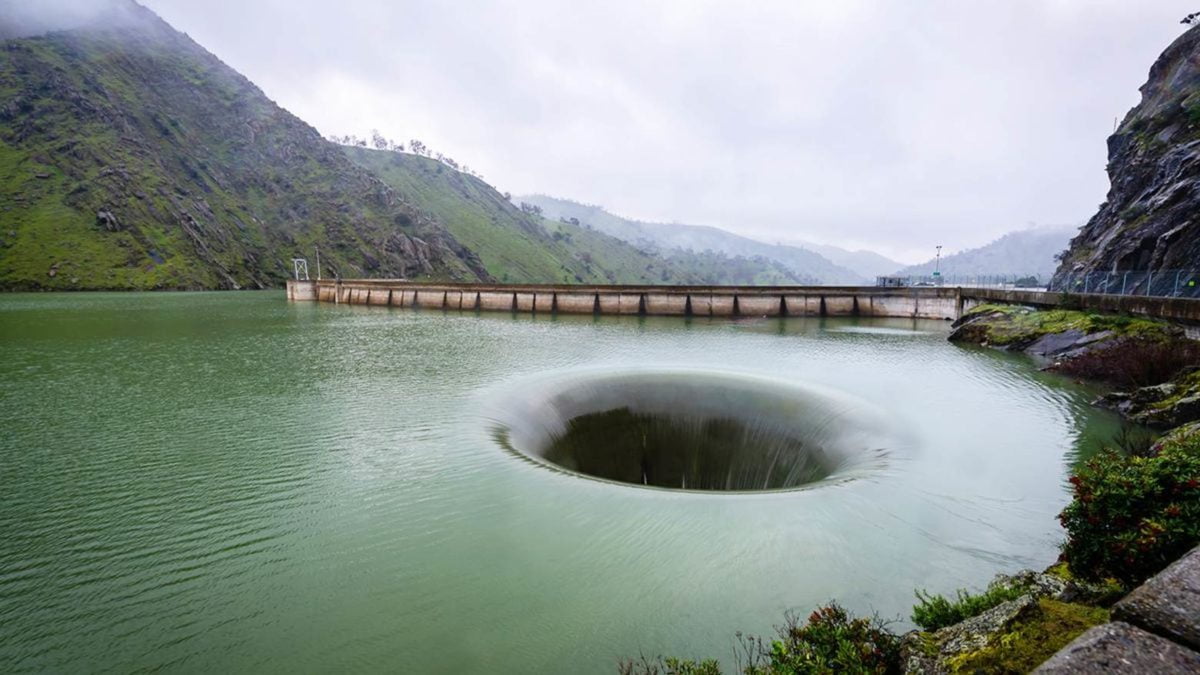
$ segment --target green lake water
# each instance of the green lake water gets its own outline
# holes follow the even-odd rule
[[[643,653],[719,658],[731,666],[736,631],[765,634],[791,609],[803,612],[833,598],[853,610],[905,621],[917,587],[941,592],[984,585],[995,573],[1051,564],[1062,534],[1054,517],[1066,502],[1069,467],[1115,431],[1115,419],[1087,405],[1094,392],[1047,374],[1022,357],[949,344],[945,322],[853,319],[686,320],[681,318],[515,316],[286,302],[282,292],[168,294],[24,294],[0,298],[0,670],[39,671],[612,673],[618,659]],[[747,376],[832,391],[883,415],[898,433],[884,460],[850,478],[793,491],[730,494],[663,490],[592,480],[518,456],[497,442],[496,425],[518,414],[537,424],[539,411],[520,407],[547,382],[662,369]]]

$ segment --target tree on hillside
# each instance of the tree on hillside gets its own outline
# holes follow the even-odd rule
[[[384,150],[388,148],[389,143],[387,139],[381,135],[381,133],[376,129],[372,129],[371,134],[371,142],[374,147],[379,150]]]
[[[409,147],[414,154],[421,155],[426,155],[428,148],[424,143],[416,139],[412,139],[409,143]]]

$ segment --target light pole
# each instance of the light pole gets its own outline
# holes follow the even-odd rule
[[[319,245],[314,245],[316,253],[316,265],[317,279],[320,280],[321,278],[321,270],[319,254]]]
[[[935,270],[933,275],[935,278],[935,282],[940,282],[940,252],[943,247],[940,245],[936,245]],[[318,275],[319,273],[319,262],[318,264]]]

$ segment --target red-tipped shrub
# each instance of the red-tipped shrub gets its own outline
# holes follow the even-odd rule
[[[1189,366],[1200,365],[1200,342],[1181,338],[1169,339],[1142,337],[1133,337],[1114,340],[1110,344],[1093,349],[1079,356],[1063,361],[1054,368],[1059,372],[1075,377],[1105,382],[1120,387],[1142,387],[1166,382]]]

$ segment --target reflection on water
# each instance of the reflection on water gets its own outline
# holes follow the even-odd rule
[[[1067,500],[1063,479],[1079,448],[1112,434],[1113,419],[1087,405],[1092,393],[1009,355],[947,344],[944,322],[798,318],[739,321],[642,317],[539,317],[285,303],[282,293],[7,295],[0,298],[0,624],[0,661],[8,671],[176,670],[207,671],[612,672],[616,658],[645,652],[729,658],[734,631],[765,633],[790,607],[802,611],[834,597],[853,610],[906,618],[915,587],[942,591],[985,584],[995,572],[1051,563],[1061,534],[1054,516]],[[516,461],[492,437],[497,401],[545,400],[546,391],[521,388],[557,375],[652,372],[732,372],[798,389],[836,390],[881,416],[904,439],[850,480],[825,482],[813,489],[741,493],[638,489],[548,469],[541,461]]]

